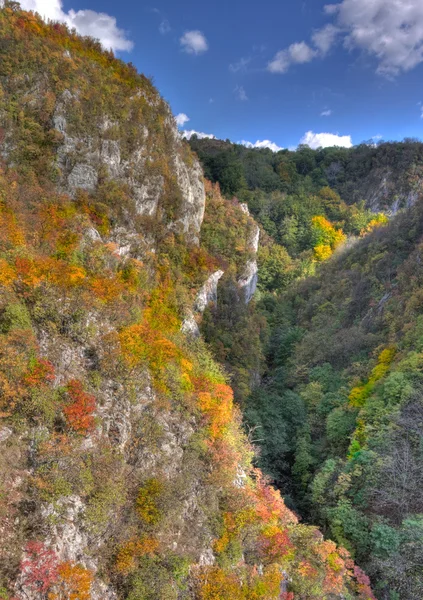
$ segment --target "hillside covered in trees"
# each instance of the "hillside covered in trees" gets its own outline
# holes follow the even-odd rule
[[[419,600],[423,595],[423,528],[422,524],[423,404],[421,393],[421,247],[423,215],[421,170],[423,144],[413,140],[396,143],[369,144],[350,149],[332,148],[315,151],[304,147],[295,152],[248,149],[221,141],[192,139],[191,144],[200,157],[208,177],[217,180],[228,195],[243,199],[261,226],[258,292],[249,307],[237,301],[236,286],[229,276],[222,279],[217,305],[207,310],[201,329],[213,352],[229,371],[237,400],[243,411],[246,430],[260,448],[257,464],[273,478],[289,506],[308,521],[319,523],[324,533],[349,550],[356,561],[370,576],[377,599]]]
[[[4,600],[337,600],[373,600],[369,579],[342,544],[353,545],[332,527],[339,546],[293,512],[253,462],[253,440],[243,428],[240,407],[250,407],[250,391],[263,384],[268,342],[279,335],[270,319],[242,297],[245,267],[254,265],[257,226],[242,204],[222,196],[218,186],[205,182],[199,161],[179,135],[172,114],[149,79],[101,48],[96,40],[81,37],[61,23],[45,23],[38,15],[21,11],[17,3],[6,1],[0,13],[0,597]],[[321,213],[314,214],[306,236],[290,254],[269,235],[263,237],[264,291],[273,295],[267,310],[279,324],[276,294],[295,273],[313,269],[346,239],[339,222],[348,220],[353,231],[367,230],[382,222],[362,208],[352,209],[327,190],[317,202],[336,204],[342,215],[330,221]],[[203,309],[215,301],[217,276],[224,280],[217,301],[232,298],[233,333],[243,331],[237,324],[254,320],[250,340],[257,344],[257,367],[247,375],[249,353],[237,380],[217,363],[219,345],[226,367],[243,355],[241,345],[227,351],[231,338],[208,346],[197,331]],[[287,474],[275,462],[278,484]],[[213,311],[209,308],[202,327],[210,327]],[[241,401],[234,404],[231,380]],[[313,475],[312,462],[303,476]],[[288,262],[282,270],[279,255]],[[357,433],[357,443],[366,444]]]

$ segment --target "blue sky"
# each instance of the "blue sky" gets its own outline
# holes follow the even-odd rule
[[[210,2],[164,0],[151,2],[122,0],[20,0],[23,7],[37,10],[45,16],[66,21],[84,33],[90,33],[101,39],[105,45],[113,46],[120,57],[134,63],[141,72],[153,77],[160,92],[169,102],[175,115],[186,115],[189,119],[180,128],[211,134],[223,139],[253,142],[267,140],[280,147],[295,147],[303,140],[314,146],[338,143],[342,145],[356,144],[376,136],[389,140],[423,136],[423,47],[423,0],[333,0],[333,4],[319,0],[214,0]]]

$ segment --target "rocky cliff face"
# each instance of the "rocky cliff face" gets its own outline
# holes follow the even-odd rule
[[[259,246],[260,236],[260,227],[255,223],[254,229],[251,233],[249,243],[248,242],[249,249],[253,256],[253,258],[247,262],[244,273],[238,282],[245,301],[248,304],[252,299],[257,288],[258,278],[258,273],[257,254]],[[250,216],[248,206],[245,204],[240,204],[241,208],[246,215]]]
[[[23,75],[9,74],[3,80],[3,107],[13,98],[14,105],[21,110],[21,118],[15,121],[5,107],[0,113],[3,130],[2,156],[12,164],[22,162],[24,156],[36,149],[30,145],[36,143],[27,129],[40,125],[40,112],[43,116],[44,136],[48,142],[44,159],[49,162],[43,166],[63,191],[76,198],[81,191],[96,195],[107,201],[119,189],[116,201],[122,203],[122,209],[126,216],[126,230],[134,228],[134,221],[143,217],[152,222],[165,223],[168,228],[178,234],[183,234],[190,243],[198,244],[200,228],[204,214],[205,200],[203,173],[198,161],[181,139],[169,107],[146,80],[140,85],[124,92],[120,85],[118,105],[113,104],[113,90],[107,91],[113,73],[91,85],[93,77],[98,80],[94,64],[90,64],[85,72],[80,72],[77,77],[64,77],[58,82],[56,72],[65,74],[82,66],[77,52],[66,51],[51,58],[53,64],[40,64],[39,69],[29,70]]]

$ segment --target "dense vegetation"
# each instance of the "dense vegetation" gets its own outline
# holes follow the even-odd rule
[[[423,431],[421,315],[422,311],[421,238],[423,231],[423,202],[417,199],[421,185],[421,144],[417,142],[314,151],[302,147],[298,153],[249,150],[223,142],[193,140],[192,145],[199,153],[210,176],[218,179],[226,192],[244,199],[263,229],[259,261],[259,292],[254,303],[246,307],[239,300],[233,280],[223,280],[217,307],[207,312],[202,329],[214,353],[231,374],[236,397],[243,407],[246,429],[261,448],[258,464],[275,480],[289,504],[307,519],[320,524],[326,534],[348,549],[370,576],[378,599],[419,600],[423,595],[422,449]],[[398,215],[388,226],[385,215],[369,213],[363,202],[350,204],[355,196],[351,192],[361,177],[377,181],[381,164],[395,172],[397,159],[403,172],[414,173],[414,208]],[[343,179],[329,180],[334,160],[343,164]],[[240,175],[236,188],[228,188],[229,174],[236,164]]]
[[[171,113],[150,82],[88,38],[81,38],[61,24],[45,24],[36,14],[22,12],[16,2],[6,2],[0,13],[0,106],[2,153],[0,180],[0,592],[1,599],[68,600],[115,598],[131,600],[311,600],[339,598],[372,600],[368,577],[353,563],[348,551],[323,538],[317,528],[302,524],[258,469],[252,468],[252,447],[241,427],[241,418],[227,377],[202,340],[184,336],[180,325],[202,282],[219,266],[225,266],[229,278],[238,276],[242,263],[250,259],[248,243],[250,221],[236,203],[222,199],[218,189],[210,187],[201,248],[190,242],[175,225],[182,199],[172,167],[173,155],[179,150],[172,135]],[[140,135],[147,139],[146,180],[156,177],[164,184],[157,211],[154,216],[139,215],[128,187],[113,178],[103,164],[98,164],[97,185],[68,194],[62,187],[65,172],[93,152],[107,121],[106,142],[119,141],[122,161],[132,154]],[[333,251],[345,234],[321,215],[316,215],[311,252]],[[63,159],[65,136],[54,124],[65,91],[70,102],[65,114],[69,131],[80,140]],[[193,164],[193,155],[183,146],[183,164]],[[268,269],[276,290],[282,272]],[[118,243],[122,229],[131,236],[124,246]]]
[[[403,143],[379,141],[376,145],[372,140],[349,149],[336,147],[321,149],[315,151],[306,146],[300,146],[296,151],[282,150],[276,153],[268,149],[249,149],[243,146],[213,139],[199,139],[194,136],[190,141],[190,145],[200,158],[207,178],[214,182],[219,182],[224,194],[239,196],[247,191],[259,190],[267,194],[278,191],[290,194],[300,191],[307,193],[314,192],[328,185],[339,193],[347,205],[366,200],[373,208],[388,209],[399,199],[402,205],[406,203],[405,197],[418,190],[423,170],[423,144],[416,139],[406,139]]]

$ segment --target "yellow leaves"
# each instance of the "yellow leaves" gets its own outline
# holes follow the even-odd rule
[[[16,215],[9,209],[3,208],[0,203],[0,245],[6,245],[14,247],[24,247],[26,242],[24,231],[17,223]]]
[[[130,366],[134,367],[146,360],[155,376],[159,377],[161,371],[167,362],[180,358],[181,354],[180,351],[174,343],[160,334],[160,332],[153,330],[145,320],[143,323],[130,326],[125,328],[120,332],[119,336],[123,357]]]
[[[381,352],[378,358],[378,363],[373,369],[369,378],[366,384],[353,388],[350,393],[349,400],[351,406],[358,407],[362,407],[367,399],[373,391],[375,384],[386,375],[395,356],[397,350],[393,347],[388,347]]]
[[[67,279],[70,286],[76,286],[81,284],[85,280],[86,276],[86,272],[82,267],[70,266],[67,270]]]
[[[162,515],[162,512],[158,505],[161,496],[164,490],[164,486],[162,482],[155,478],[151,478],[140,488],[136,502],[136,508],[139,518],[148,525],[154,526],[159,522]]]
[[[201,571],[199,578],[199,600],[243,600],[244,596],[242,588],[239,583],[238,579],[234,573],[227,573],[222,569],[218,567],[210,567]]]
[[[80,565],[76,565],[70,562],[65,562],[58,566],[58,582],[55,586],[55,591],[48,595],[49,600],[90,600],[91,596],[91,588],[93,580],[93,575],[92,571],[86,569]]]
[[[16,273],[15,269],[8,264],[5,260],[0,258],[0,285],[8,287],[12,284],[16,277]]]
[[[384,214],[382,213],[378,213],[367,225],[366,227],[361,230],[360,235],[362,237],[363,237],[367,234],[372,232],[373,231],[377,228],[382,226],[388,223],[389,221],[388,217]]]
[[[136,570],[137,566],[138,558],[148,555],[154,555],[157,551],[159,547],[159,543],[158,540],[152,537],[144,536],[140,539],[134,539],[130,540],[120,547],[117,553],[115,567],[118,572],[123,575],[127,575]]]
[[[97,298],[106,303],[116,300],[119,296],[124,290],[124,285],[119,281],[115,279],[111,278],[96,278],[91,281],[90,286],[91,290]]]
[[[224,384],[215,384],[211,392],[201,392],[198,394],[199,406],[202,411],[206,414],[209,422],[210,434],[211,439],[213,440],[220,436],[225,428],[232,419],[233,399],[233,393],[231,388]]]
[[[330,258],[330,257],[333,253],[332,248],[328,245],[320,244],[314,248],[314,256],[317,261],[322,262]]]
[[[321,262],[328,259],[336,248],[340,245],[345,242],[347,238],[341,229],[336,229],[334,225],[323,216],[315,216],[312,220],[312,232],[314,239],[314,254],[315,260]]]

